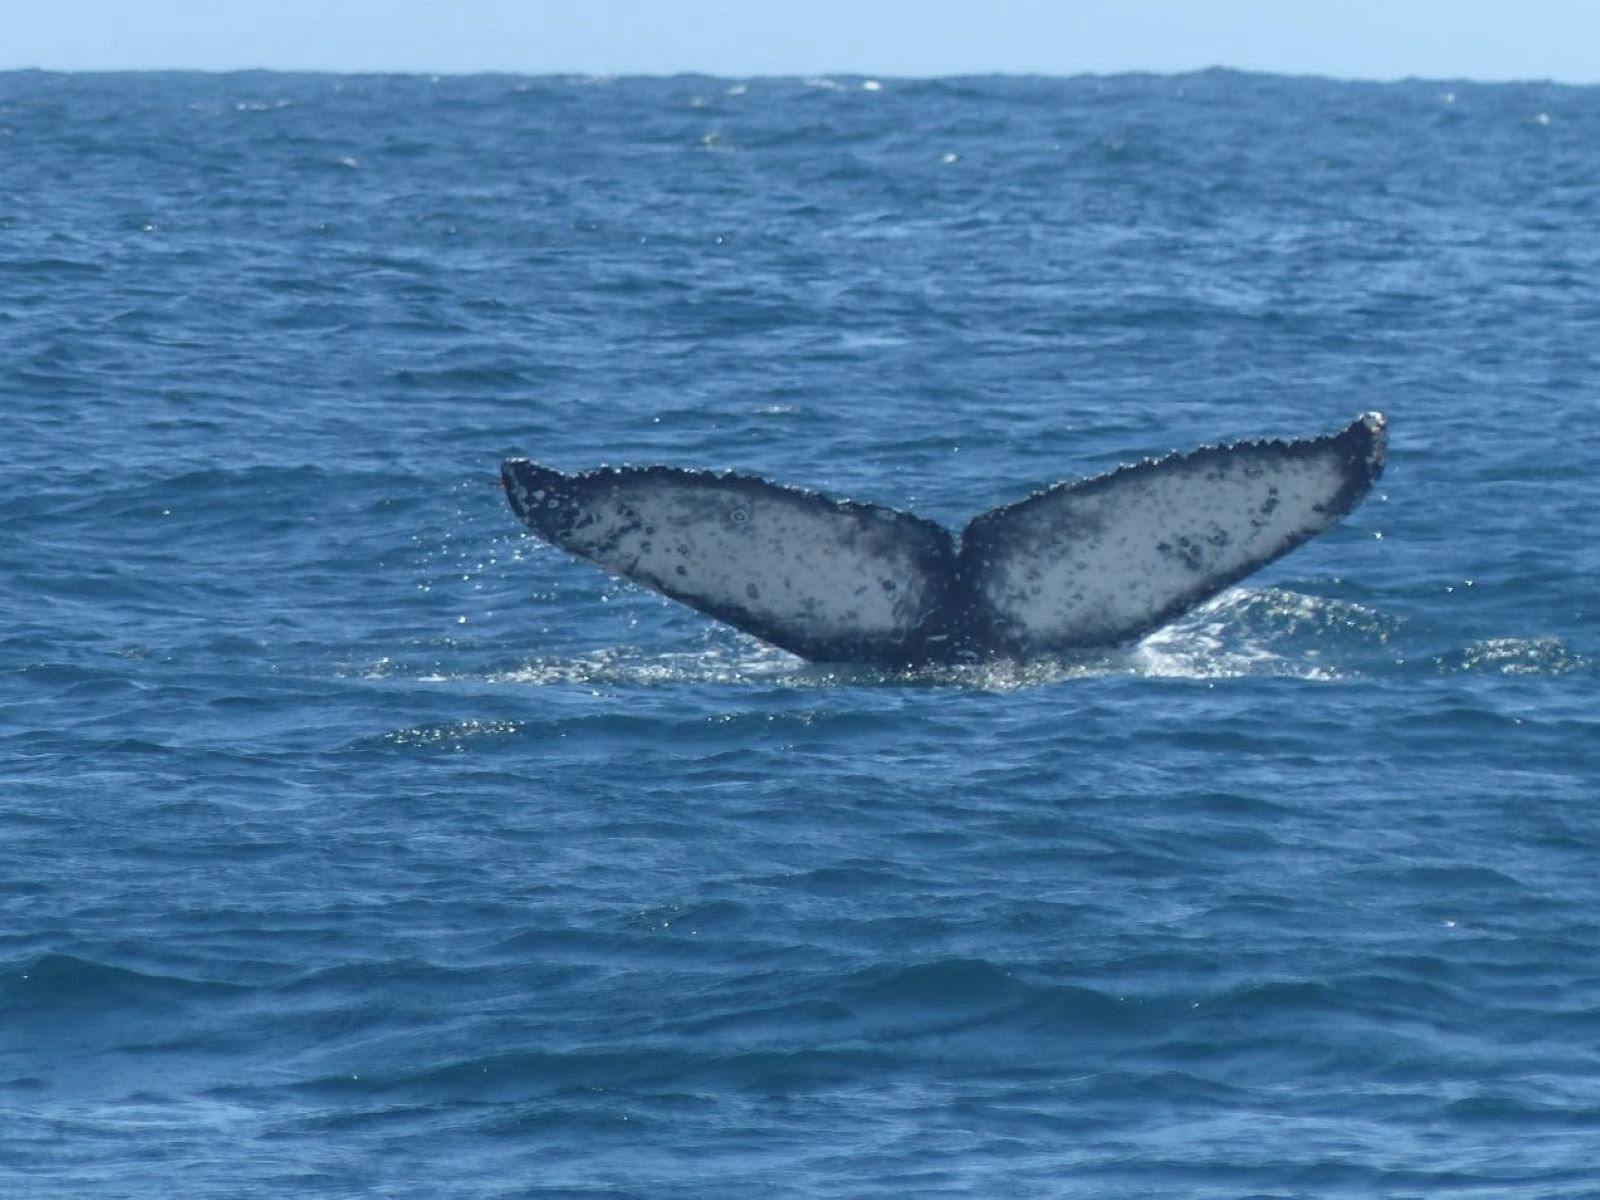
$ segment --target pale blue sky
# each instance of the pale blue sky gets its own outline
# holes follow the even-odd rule
[[[750,0],[152,0],[0,0],[0,68],[102,69],[255,67],[351,71],[663,73],[702,71],[721,75],[845,73],[904,75],[997,72],[1065,74],[1130,70],[1179,71],[1217,65],[1276,72],[1387,79],[1407,77],[1600,81],[1600,0],[1139,0],[811,0],[781,4]]]

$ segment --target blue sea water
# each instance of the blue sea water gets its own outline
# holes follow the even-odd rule
[[[1364,84],[1216,73],[1110,78],[810,79],[0,74],[0,1195],[23,1197],[1062,1197],[1600,1197],[1600,603],[1600,419],[1600,89],[1536,85]],[[1043,484],[1203,441],[1330,431],[1368,408],[1391,418],[1390,470],[1347,523],[1139,646],[1089,659],[903,675],[803,664],[525,537],[495,484],[499,459],[521,453],[570,470],[618,460],[739,468],[960,523]]]

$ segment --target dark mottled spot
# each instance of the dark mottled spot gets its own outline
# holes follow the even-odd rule
[[[747,598],[753,601],[759,599],[759,591],[754,583],[748,583],[745,590]]]
[[[678,565],[675,569],[677,575],[682,577],[687,575],[686,567],[682,565]]]
[[[892,594],[897,591],[897,585],[895,581],[890,579],[886,579],[880,582],[885,593]]]

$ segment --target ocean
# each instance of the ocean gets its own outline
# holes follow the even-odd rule
[[[0,1195],[32,1197],[1493,1197],[1600,1197],[1600,546],[1599,88],[1457,82],[1350,83],[1215,71],[1181,76],[913,80],[0,73]],[[496,481],[501,459],[522,454],[569,471],[622,461],[738,470],[961,523],[1042,486],[1199,443],[1331,432],[1366,409],[1390,418],[1389,470],[1347,522],[1138,645],[1070,660],[896,672],[805,663],[544,546],[517,524]]]

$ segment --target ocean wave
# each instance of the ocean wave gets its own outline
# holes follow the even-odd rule
[[[175,1004],[188,1003],[241,994],[249,989],[229,982],[141,971],[71,954],[46,954],[6,968],[0,975],[0,986],[6,998],[6,1007],[23,1012],[91,1011],[98,1013],[120,1009],[164,1010]]]

